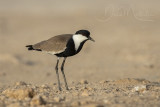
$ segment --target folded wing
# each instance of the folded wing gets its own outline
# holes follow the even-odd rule
[[[58,35],[53,37],[49,39],[38,43],[32,46],[34,50],[36,50],[47,51],[45,52],[56,54],[62,52],[66,49],[66,45],[68,41],[73,35],[71,34],[65,34],[63,35]]]

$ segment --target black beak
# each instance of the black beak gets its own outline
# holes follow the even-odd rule
[[[96,41],[92,38],[90,37],[89,37],[88,38],[88,39],[94,42]]]

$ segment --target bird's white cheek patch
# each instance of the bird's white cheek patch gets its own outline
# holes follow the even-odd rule
[[[72,37],[74,42],[76,51],[77,51],[81,43],[82,42],[88,39],[88,38],[80,34],[76,34],[78,35],[73,35],[73,37]]]

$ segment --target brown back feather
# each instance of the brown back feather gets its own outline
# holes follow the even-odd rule
[[[39,49],[43,51],[51,52],[60,53],[58,52],[63,52],[64,49],[65,51],[66,45],[68,41],[73,35],[74,34],[64,34],[62,35],[58,35],[53,37],[49,39],[38,43],[34,45],[33,46],[34,49]]]

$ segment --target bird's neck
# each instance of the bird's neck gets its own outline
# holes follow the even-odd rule
[[[76,52],[77,51],[80,51],[83,45],[87,39],[88,38],[80,34],[76,34],[74,35],[73,35],[72,39],[73,39],[75,47]]]

